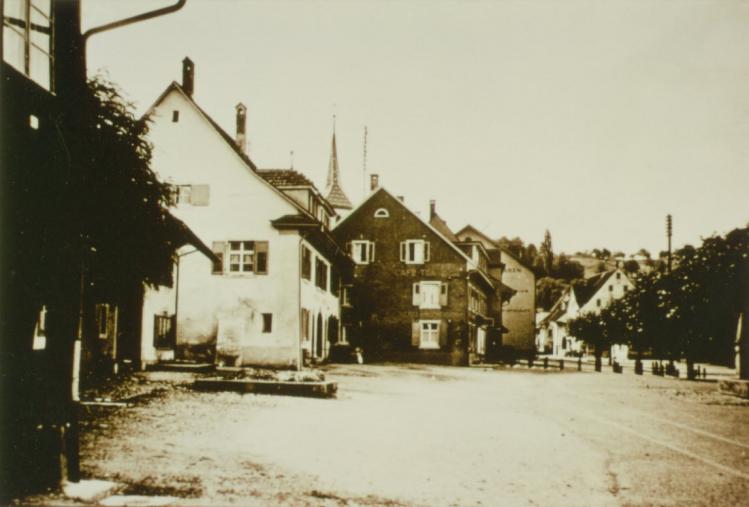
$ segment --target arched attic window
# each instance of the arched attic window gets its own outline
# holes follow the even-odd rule
[[[383,208],[380,208],[375,211],[374,216],[376,218],[387,218],[389,217],[389,213],[387,209]]]

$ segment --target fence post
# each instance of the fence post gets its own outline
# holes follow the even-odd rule
[[[561,359],[559,361],[559,366],[560,370],[564,370],[564,361],[565,360]]]
[[[548,369],[548,357],[544,357],[543,360],[543,367],[544,369]]]
[[[582,356],[578,357],[577,367],[578,371],[582,371]]]

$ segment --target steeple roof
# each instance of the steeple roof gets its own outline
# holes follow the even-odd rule
[[[342,209],[352,209],[353,206],[341,187],[337,154],[335,131],[332,137],[332,142],[325,196],[327,201],[335,208]]]

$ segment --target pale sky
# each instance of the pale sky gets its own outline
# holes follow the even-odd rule
[[[288,167],[294,149],[294,165],[324,189],[334,112],[344,189],[355,204],[362,199],[363,128],[369,126],[368,170],[379,174],[382,185],[426,216],[429,199],[436,199],[438,212],[455,231],[470,222],[494,237],[504,235],[539,244],[548,227],[557,252],[607,247],[631,253],[643,246],[655,253],[665,248],[665,214],[673,213],[675,246],[749,223],[749,2],[729,0],[419,2],[415,1],[303,2],[220,0],[189,0],[181,12],[92,37],[89,42],[89,74],[103,68],[143,113],[172,80],[181,81],[181,60],[189,55],[196,67],[195,100],[232,135],[235,103],[247,104],[250,155],[260,168]],[[84,29],[173,2],[85,0],[83,8]]]

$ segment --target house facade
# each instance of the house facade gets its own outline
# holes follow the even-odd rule
[[[615,300],[619,299],[635,286],[622,269],[617,268],[599,274],[587,279],[582,283],[569,287],[555,303],[546,317],[542,319],[539,325],[539,342],[544,344],[545,348],[550,348],[553,355],[561,356],[584,353],[584,344],[571,335],[569,329],[569,322],[582,315],[591,313],[598,314]],[[612,348],[612,352],[625,358],[628,351],[619,346]]]
[[[332,341],[339,337],[340,307],[339,301],[340,273],[349,261],[327,230],[336,213],[308,179],[294,170],[259,170],[245,152],[245,106],[237,105],[237,135],[230,136],[194,102],[194,64],[185,58],[182,84],[172,83],[147,113],[152,122],[150,134],[154,146],[153,167],[162,180],[174,185],[174,212],[211,248],[217,260],[213,262],[187,248],[179,252],[175,270],[175,287],[147,293],[143,315],[143,351],[146,362],[172,358],[214,360],[220,363],[280,367],[300,367],[306,358],[326,358]],[[167,322],[173,320],[173,331]]]
[[[471,225],[467,225],[455,234],[460,240],[469,241],[478,241],[492,254],[499,257],[499,261],[503,267],[501,277],[502,285],[511,288],[516,292],[502,307],[502,323],[506,330],[502,337],[502,345],[516,352],[523,354],[536,351],[535,339],[536,335],[535,313],[536,297],[536,277],[532,270],[506,249],[501,247],[484,233]]]
[[[373,175],[371,195],[334,228],[333,233],[339,243],[346,246],[355,265],[353,276],[343,301],[353,301],[354,311],[347,316],[345,323],[350,339],[364,348],[365,356],[396,361],[427,362],[458,365],[480,360],[485,356],[488,341],[498,332],[498,315],[493,314],[500,287],[487,274],[488,259],[485,252],[472,245],[458,246],[408,208],[403,201],[377,185],[377,176]]]

